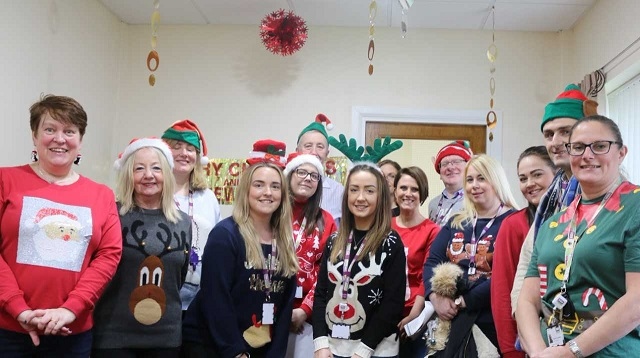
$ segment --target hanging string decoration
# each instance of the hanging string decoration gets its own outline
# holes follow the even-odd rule
[[[401,28],[402,38],[405,38],[407,33],[408,25],[408,12],[410,8],[413,4],[415,0],[398,0],[400,4],[402,9],[401,14]]]
[[[368,72],[370,76],[373,74],[373,69],[374,69],[372,61],[374,56],[375,50],[374,38],[375,30],[375,20],[377,13],[377,4],[375,0],[372,0],[369,6],[369,25],[370,23],[369,32],[368,58],[369,60]]]
[[[492,28],[492,42],[488,48],[487,53],[487,57],[490,63],[490,78],[489,82],[490,98],[490,109],[486,117],[486,124],[490,131],[489,136],[489,141],[493,141],[494,136],[492,130],[496,127],[497,123],[497,116],[494,110],[494,98],[496,86],[494,75],[495,73],[495,63],[497,59],[498,54],[498,50],[495,44],[495,7],[492,7],[492,19],[493,23]]]
[[[262,19],[260,27],[260,36],[264,45],[270,52],[284,56],[291,55],[299,50],[305,44],[307,37],[307,29],[305,21],[300,17],[294,14],[293,11],[287,11],[281,9],[267,15]]]
[[[150,86],[155,86],[156,80],[154,73],[157,69],[159,65],[159,55],[156,50],[157,44],[157,35],[158,27],[160,19],[159,6],[159,0],[154,0],[154,10],[151,16],[151,30],[152,34],[151,41],[151,50],[147,57],[147,67],[151,73],[148,78],[148,82]]]

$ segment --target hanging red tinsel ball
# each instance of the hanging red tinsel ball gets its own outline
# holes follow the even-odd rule
[[[307,38],[307,29],[305,21],[300,17],[296,15],[291,11],[287,11],[280,9],[269,14],[261,21],[260,30],[260,36],[265,47],[274,54],[285,56],[291,55],[300,49],[304,45]]]

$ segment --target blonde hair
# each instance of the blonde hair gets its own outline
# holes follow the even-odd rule
[[[472,157],[468,162],[465,168],[464,173],[465,187],[466,185],[466,179],[469,167],[473,167],[478,173],[484,177],[494,190],[499,200],[505,207],[517,209],[518,207],[512,193],[503,167],[493,158],[485,154],[480,154]],[[468,195],[463,195],[463,210],[453,215],[451,227],[462,229],[466,223],[472,222],[477,213],[475,206]]]
[[[349,209],[348,201],[350,180],[354,173],[362,172],[366,172],[375,176],[377,189],[377,203],[374,215],[374,221],[366,236],[367,238],[366,243],[358,260],[375,253],[391,230],[391,222],[392,214],[390,209],[391,205],[391,200],[388,186],[384,177],[379,169],[373,166],[366,164],[357,164],[350,170],[346,180],[345,191],[342,202],[342,218],[338,232],[334,240],[330,258],[331,262],[335,262],[344,256],[344,251],[348,238],[355,226],[355,221],[354,216]]]
[[[158,156],[163,178],[161,205],[162,211],[167,220],[173,223],[177,223],[181,216],[174,200],[173,196],[175,185],[175,180],[169,163],[161,150],[154,147],[142,147],[127,157],[119,171],[116,187],[116,196],[121,205],[119,214],[124,215],[130,211],[136,206],[134,198],[134,182],[133,171],[135,154],[140,150],[146,148],[152,149]]]
[[[196,158],[193,171],[192,169],[189,179],[189,188],[195,191],[200,190],[204,190],[210,188],[201,160],[202,156],[200,150],[196,149]],[[186,143],[178,140],[162,138],[171,149],[178,143]],[[188,145],[192,144],[187,143]]]
[[[246,168],[241,175],[236,191],[235,202],[232,215],[234,220],[237,224],[245,245],[247,261],[255,268],[263,268],[264,256],[258,235],[250,215],[251,210],[248,198],[254,173],[258,168],[270,168],[278,172],[281,182],[281,201],[279,206],[271,216],[270,223],[271,228],[274,233],[274,239],[277,250],[278,265],[276,267],[276,272],[288,277],[296,275],[299,269],[297,256],[294,248],[291,217],[291,207],[287,182],[281,169],[272,163],[260,162]]]

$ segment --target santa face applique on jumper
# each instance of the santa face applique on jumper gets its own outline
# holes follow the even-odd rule
[[[17,262],[21,263],[80,272],[92,234],[92,220],[90,208],[65,205],[43,199],[25,196],[21,215],[18,242]]]

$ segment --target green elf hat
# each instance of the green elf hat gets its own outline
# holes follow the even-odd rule
[[[328,141],[328,135],[325,129],[325,125],[327,130],[332,130],[334,126],[333,125],[326,115],[321,113],[316,116],[315,121],[310,124],[302,130],[298,137],[297,143],[299,143],[301,137],[306,133],[310,131],[317,131],[321,133]]]
[[[208,164],[209,160],[206,156],[207,154],[207,148],[205,140],[199,128],[195,123],[188,119],[184,119],[176,122],[164,132],[161,138],[164,139],[170,139],[184,142],[194,146],[201,155],[201,161],[202,165]]]
[[[557,118],[572,118],[579,120],[587,116],[593,115],[597,114],[597,102],[590,100],[585,96],[577,85],[573,84],[569,84],[562,93],[559,94],[554,101],[546,105],[541,127],[541,131],[545,124],[550,121]]]

